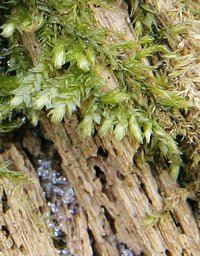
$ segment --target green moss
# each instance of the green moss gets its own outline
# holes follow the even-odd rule
[[[182,32],[183,27],[179,25],[169,28],[162,28],[157,18],[158,13],[154,11],[146,4],[139,4],[139,1],[133,1],[131,15],[133,19],[133,25],[136,36],[136,40],[124,41],[121,33],[99,27],[91,7],[94,4],[103,6],[103,8],[112,8],[112,4],[106,4],[101,1],[94,0],[88,1],[81,0],[77,1],[58,1],[52,0],[47,2],[39,1],[9,1],[9,5],[1,4],[7,8],[5,12],[7,21],[2,25],[2,35],[7,38],[9,51],[8,60],[14,64],[3,73],[0,79],[0,91],[3,97],[8,97],[8,103],[1,114],[2,125],[14,111],[20,111],[27,115],[35,126],[39,120],[40,111],[45,108],[53,123],[59,123],[66,114],[70,114],[77,110],[81,110],[82,118],[80,127],[85,137],[93,135],[96,126],[101,136],[105,136],[110,132],[118,140],[122,140],[125,135],[133,136],[138,142],[150,144],[152,149],[158,148],[163,156],[167,158],[171,164],[172,177],[176,178],[181,164],[181,154],[174,139],[176,135],[176,130],[173,136],[167,131],[163,121],[166,117],[168,121],[173,115],[173,111],[186,110],[192,106],[191,102],[180,96],[180,92],[174,86],[167,74],[158,69],[158,63],[165,59],[169,61],[177,56],[163,41]],[[21,37],[24,33],[34,33],[41,51],[39,63],[35,66],[30,67],[30,60],[26,49],[24,49]],[[118,89],[113,91],[104,89],[110,85],[102,76],[98,66],[109,67],[116,76],[119,84]],[[118,39],[118,43],[113,43],[108,39],[113,36]],[[153,64],[148,65],[144,58]],[[82,104],[87,100],[90,104]],[[16,43],[20,46],[17,50]]]
[[[20,183],[34,182],[34,180],[30,178],[26,175],[20,172],[12,171],[9,169],[7,164],[5,163],[0,163],[0,177],[8,179],[19,184]]]

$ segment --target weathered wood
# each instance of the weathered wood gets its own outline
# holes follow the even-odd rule
[[[55,126],[43,115],[42,120],[43,132],[47,138],[53,141],[62,161],[63,172],[74,187],[77,201],[79,205],[77,214],[71,215],[68,208],[63,205],[61,210],[64,217],[62,222],[69,250],[74,255],[93,255],[93,250],[99,255],[120,255],[120,244],[126,244],[137,255],[185,255],[198,255],[199,249],[199,231],[194,218],[187,204],[181,196],[183,190],[172,182],[166,171],[162,171],[155,167],[151,167],[146,163],[139,145],[127,138],[121,143],[114,141],[109,137],[102,140],[96,135],[87,141],[83,139],[78,131],[78,122],[75,117],[65,119],[64,123]],[[42,190],[38,182],[21,187],[14,184],[4,178],[1,182],[1,196],[2,200],[1,213],[1,252],[5,255],[28,255],[39,255],[35,252],[40,252],[40,255],[57,255],[50,237],[52,235],[46,227],[47,205],[44,199]],[[10,144],[8,149],[1,157],[1,161],[11,160],[11,168],[25,172],[37,180],[33,167],[28,158],[23,152],[19,152],[14,145]],[[157,215],[165,213],[155,226],[144,227],[145,220],[148,215]],[[34,156],[33,148],[37,145],[40,152],[40,144],[35,136],[35,143],[23,143]],[[24,142],[34,136],[30,134],[25,134]],[[5,196],[7,200],[5,205]]]
[[[0,196],[1,200],[0,209],[0,255],[5,256],[20,256],[25,255],[34,256],[38,255],[45,256],[53,256],[57,255],[56,250],[54,246],[49,232],[47,228],[45,220],[47,212],[46,202],[43,195],[43,192],[38,182],[34,169],[27,156],[23,154],[12,144],[10,144],[8,150],[4,153],[0,155],[0,162],[10,161],[12,169],[23,172],[37,181],[35,183],[23,185],[15,183],[5,178],[0,178]]]
[[[92,234],[95,241],[94,245],[99,255],[118,255],[118,248],[120,243],[124,243],[133,250],[136,255],[143,253],[146,255],[198,255],[200,248],[199,231],[194,218],[186,202],[179,197],[178,201],[173,199],[181,190],[170,178],[166,171],[160,171],[151,169],[139,151],[138,145],[126,138],[122,143],[118,143],[109,138],[101,140],[97,135],[87,141],[82,138],[78,132],[78,123],[74,117],[65,119],[63,124],[56,126],[51,124],[47,118],[43,117],[42,124],[44,130],[44,134],[53,141],[62,159],[62,164],[63,170],[75,189],[78,202],[86,214],[87,226]],[[167,215],[154,227],[144,228],[144,221],[147,215],[154,215],[167,211]],[[74,253],[82,256],[82,251],[80,250]],[[169,207],[169,202],[173,203],[173,207]],[[133,158],[138,153],[134,164]],[[70,247],[73,253],[73,242]],[[152,174],[156,175],[156,179]]]
[[[139,144],[126,137],[120,144],[108,136],[102,140],[97,134],[87,140],[81,137],[78,127],[78,122],[76,116],[68,117],[59,125],[53,125],[44,114],[41,118],[42,131],[47,140],[52,141],[61,159],[63,175],[67,177],[74,188],[77,201],[77,213],[72,215],[66,205],[62,204],[60,210],[65,218],[61,220],[62,228],[66,235],[66,243],[71,253],[78,256],[107,255],[122,255],[122,247],[127,246],[136,255],[151,255],[155,256],[164,255],[199,255],[200,249],[200,231],[187,203],[182,195],[182,189],[170,179],[167,171],[161,170],[154,162],[149,165],[143,155],[143,151]],[[34,256],[56,255],[56,251],[50,237],[50,232],[46,227],[46,221],[45,217],[48,210],[47,204],[43,196],[43,192],[27,155],[17,149],[15,145],[9,144],[5,153],[1,154],[0,161],[10,160],[13,168],[27,173],[38,181],[20,188],[6,179],[1,179],[1,194],[2,202],[1,206],[0,255],[27,255]],[[100,26],[124,32],[127,40],[134,37],[130,29],[128,14],[126,8],[119,7],[119,2],[113,10],[105,10],[101,8],[93,7]],[[25,133],[21,143],[32,157],[38,157],[42,149],[41,142],[35,133]],[[113,73],[103,67],[100,71],[103,77],[109,80],[108,87],[104,90],[112,90],[118,87],[117,81]],[[158,218],[158,224],[146,226],[148,216],[154,216]],[[34,48],[30,47],[30,55],[35,56]],[[32,57],[36,64],[39,56]],[[26,37],[24,37],[26,47],[29,48]],[[112,42],[116,39],[111,37]]]

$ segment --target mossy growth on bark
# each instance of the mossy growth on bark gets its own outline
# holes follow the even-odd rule
[[[11,180],[13,182],[15,182],[19,184],[23,183],[34,182],[34,180],[28,177],[24,174],[23,173],[14,171],[9,169],[8,166],[10,164],[0,163],[0,176],[1,178],[5,178]]]
[[[1,17],[0,59],[1,63],[0,76],[0,132],[4,133],[23,124],[28,119],[33,125],[37,125],[41,111],[45,110],[54,123],[61,122],[65,115],[70,115],[74,112],[78,113],[80,120],[80,129],[84,137],[92,136],[97,130],[102,137],[110,133],[119,141],[126,136],[132,136],[149,151],[151,156],[156,152],[170,168],[172,177],[176,180],[181,166],[187,166],[182,159],[185,154],[183,150],[189,151],[187,143],[191,143],[193,148],[189,166],[196,166],[199,160],[194,154],[198,144],[198,123],[197,116],[198,102],[195,90],[200,80],[194,78],[195,74],[199,68],[192,63],[190,58],[198,58],[190,48],[196,49],[200,46],[194,41],[199,39],[194,27],[195,23],[189,22],[191,17],[195,18],[194,10],[189,10],[193,6],[189,0],[180,6],[168,13],[176,18],[173,25],[162,17],[163,1],[130,1],[129,5],[130,13],[130,27],[133,31],[134,36],[128,40],[121,31],[113,31],[99,25],[95,17],[95,8],[106,8],[111,9],[118,4],[127,4],[114,1],[84,0],[52,1],[27,1],[14,0],[12,1],[2,1],[0,5]],[[118,86],[112,87],[112,77],[104,75],[106,67],[116,77]],[[182,44],[190,37],[194,39],[185,54]],[[184,76],[188,71],[189,64],[193,74],[191,80],[187,83]],[[180,44],[177,49],[174,44]]]

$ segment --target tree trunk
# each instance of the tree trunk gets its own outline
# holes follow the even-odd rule
[[[112,137],[100,138],[98,134],[87,140],[82,137],[78,127],[78,114],[65,118],[63,122],[58,125],[51,124],[45,113],[41,116],[40,127],[36,129],[26,127],[26,131],[19,130],[6,146],[5,150],[0,156],[0,162],[9,161],[12,169],[24,172],[35,179],[36,183],[19,186],[5,178],[1,179],[1,206],[0,255],[13,255],[48,256],[60,254],[65,255],[89,256],[96,255],[104,256],[109,255],[113,256],[120,255],[168,255],[200,255],[200,234],[198,225],[186,201],[186,191],[173,182],[166,171],[161,168],[158,160],[150,162],[144,152],[143,147],[133,140],[127,137],[121,142],[116,142]],[[124,32],[129,40],[134,37],[129,25],[128,15],[126,9],[117,7],[113,10],[106,10],[96,7],[96,16],[101,26]],[[40,168],[37,160],[51,160],[52,167],[47,167],[52,170],[56,167],[63,177],[67,177],[67,184],[59,186],[53,184],[49,196],[45,179],[40,177],[40,183],[36,171]],[[110,81],[108,90],[118,87],[115,77],[106,68],[102,75]],[[63,199],[62,190],[66,195],[73,187],[76,198],[68,198],[67,204]],[[51,204],[56,204],[58,212],[54,213]],[[55,233],[58,225],[60,234]],[[54,225],[52,230],[50,224]]]

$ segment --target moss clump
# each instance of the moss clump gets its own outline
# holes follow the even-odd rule
[[[19,184],[21,183],[34,182],[34,180],[30,178],[26,175],[20,172],[10,170],[8,167],[8,164],[4,163],[0,163],[0,176],[1,178],[5,178],[11,180],[13,182],[15,182]]]
[[[158,149],[170,165],[172,175],[175,180],[182,162],[180,150],[176,144],[176,135],[185,132],[184,136],[188,136],[188,129],[182,127],[178,129],[179,118],[195,105],[194,101],[184,96],[183,89],[174,83],[175,79],[180,77],[178,73],[174,73],[170,70],[178,55],[181,59],[180,52],[173,52],[170,43],[176,36],[185,33],[186,27],[180,23],[171,26],[163,26],[160,20],[159,11],[159,6],[152,8],[151,4],[132,1],[131,14],[136,39],[127,41],[122,33],[99,27],[93,8],[98,5],[102,8],[114,8],[115,2],[106,3],[96,0],[86,1],[82,0],[58,1],[52,0],[47,2],[41,1],[16,1],[2,2],[1,7],[2,17],[7,20],[2,25],[2,35],[5,39],[8,51],[2,57],[6,57],[7,64],[6,69],[2,69],[0,80],[2,81],[0,88],[1,92],[1,123],[5,124],[14,120],[13,113],[19,112],[28,117],[35,126],[38,122],[41,110],[45,108],[53,123],[59,123],[66,114],[70,114],[77,110],[81,112],[82,119],[80,126],[84,136],[91,136],[97,126],[101,137],[111,132],[117,140],[122,140],[125,135],[133,136],[140,143],[150,144],[152,150]],[[108,68],[116,76],[117,86],[114,90],[110,88],[107,80],[103,78],[103,67]],[[169,70],[164,67],[164,63],[168,63]],[[115,40],[108,40],[115,37]]]

